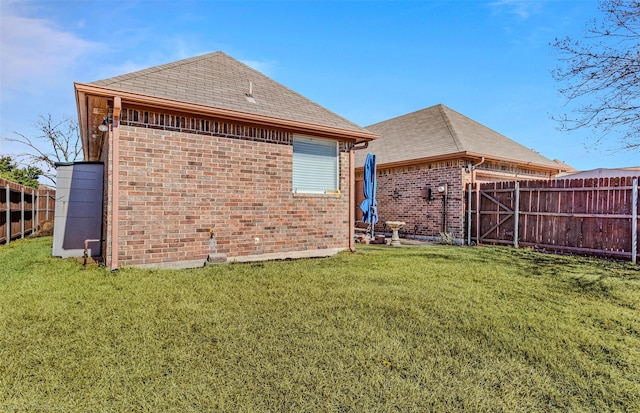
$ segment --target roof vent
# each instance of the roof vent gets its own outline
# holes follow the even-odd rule
[[[251,80],[250,82],[249,80],[249,92],[245,94],[245,96],[248,102],[252,103],[256,103],[256,102],[252,94],[252,89],[253,89]]]

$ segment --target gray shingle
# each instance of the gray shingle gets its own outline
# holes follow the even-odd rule
[[[228,109],[247,113],[338,128],[349,131],[366,132],[363,128],[317,104],[271,79],[259,72],[221,52],[217,52],[149,68],[135,72],[93,82],[91,84],[117,90],[139,93],[156,97],[181,100],[190,103],[195,103],[217,108]],[[249,103],[245,96],[249,89],[249,82],[252,82],[253,94],[256,103]]]
[[[367,152],[375,153],[378,165],[400,162],[464,152],[478,154],[483,156],[514,160],[520,163],[532,163],[556,169],[563,166],[475,121],[439,103],[434,106],[365,127],[370,131],[381,135],[378,139],[369,143],[368,151],[356,151],[356,166],[363,165]]]

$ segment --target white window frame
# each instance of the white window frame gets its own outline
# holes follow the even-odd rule
[[[293,138],[293,150],[292,189],[294,193],[322,194],[331,193],[339,193],[339,180],[340,176],[339,167],[339,141],[333,140],[294,135]],[[318,153],[313,153],[316,149]]]

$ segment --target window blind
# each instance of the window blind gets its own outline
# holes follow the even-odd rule
[[[325,191],[334,191],[338,189],[338,142],[336,141],[301,137],[293,137],[293,191],[301,193],[325,193]]]

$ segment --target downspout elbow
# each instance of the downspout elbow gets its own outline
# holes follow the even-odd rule
[[[479,162],[473,165],[472,164],[472,169],[474,169],[478,166],[483,164],[485,161],[485,157],[483,156]]]
[[[481,165],[485,162],[485,158],[483,155],[478,163],[471,165],[471,169],[470,167],[471,173],[471,183],[474,184],[475,184],[476,178],[476,168]]]

